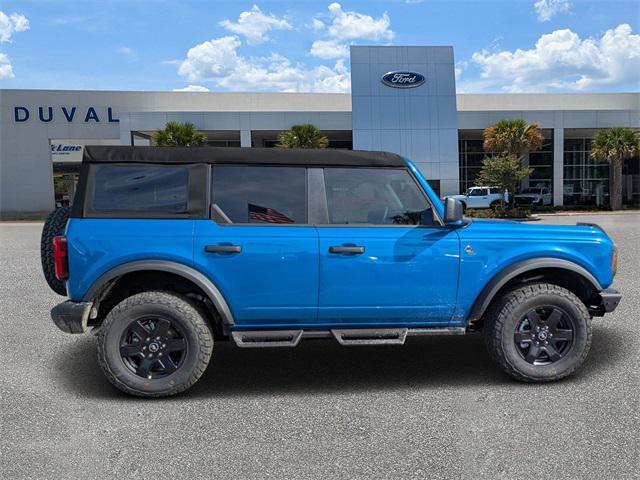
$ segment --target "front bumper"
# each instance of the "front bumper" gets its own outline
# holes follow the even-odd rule
[[[93,306],[93,302],[76,302],[69,300],[56,305],[51,311],[51,317],[56,326],[62,331],[66,333],[77,334],[86,332],[89,318]]]
[[[618,291],[612,288],[608,288],[598,292],[599,299],[597,304],[594,307],[591,312],[593,314],[596,316],[602,316],[606,313],[613,312],[617,307],[623,295]]]

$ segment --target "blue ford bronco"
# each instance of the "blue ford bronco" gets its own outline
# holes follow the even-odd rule
[[[465,334],[482,330],[488,352],[498,366],[514,379],[529,382],[560,380],[578,369],[588,354],[592,336],[591,319],[614,310],[622,295],[610,288],[616,271],[617,247],[598,225],[553,226],[503,221],[472,220],[463,217],[461,202],[451,198],[441,201],[411,161],[391,153],[358,151],[208,148],[86,147],[77,193],[71,209],[52,212],[44,226],[41,249],[45,277],[55,292],[70,298],[52,309],[53,322],[66,333],[82,333],[92,328],[97,335],[98,362],[110,382],[128,394],[153,397],[176,394],[192,386],[205,371],[213,351],[214,341],[231,340],[243,348],[296,346],[301,340],[332,338],[344,346],[403,344],[409,336]]]

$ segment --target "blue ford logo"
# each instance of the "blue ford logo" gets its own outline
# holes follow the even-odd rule
[[[425,77],[421,74],[415,72],[405,71],[391,71],[382,76],[381,80],[385,85],[396,88],[414,88],[422,85],[425,81]]]

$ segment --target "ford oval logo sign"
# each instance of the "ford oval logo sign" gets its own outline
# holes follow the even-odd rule
[[[405,71],[391,71],[382,76],[381,80],[385,85],[396,88],[415,88],[425,83],[425,77],[421,74],[415,72]]]

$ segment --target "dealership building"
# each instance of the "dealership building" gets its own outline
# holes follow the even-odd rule
[[[149,145],[152,133],[170,121],[191,122],[205,135],[211,147],[274,147],[279,133],[297,123],[313,123],[329,138],[330,147],[393,151],[412,159],[441,196],[458,193],[473,185],[485,154],[482,148],[482,130],[501,119],[520,118],[539,125],[546,139],[541,149],[524,159],[534,170],[522,187],[549,187],[555,205],[607,205],[609,192],[609,166],[589,159],[590,141],[599,130],[614,127],[640,128],[640,93],[558,94],[456,94],[453,47],[351,47],[351,94],[309,93],[249,93],[16,90],[0,90],[0,217],[7,218],[36,216],[68,203],[73,196],[84,145]],[[627,160],[623,167],[623,204],[637,206],[640,200],[640,159]]]

